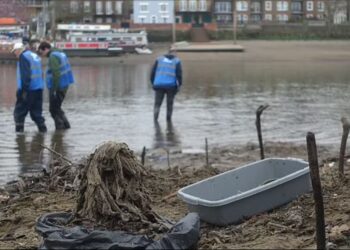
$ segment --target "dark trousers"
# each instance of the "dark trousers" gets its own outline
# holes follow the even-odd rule
[[[177,89],[156,89],[155,91],[155,95],[154,114],[154,120],[157,121],[158,119],[159,114],[161,106],[162,103],[165,95],[167,96],[167,106],[166,117],[167,121],[171,121],[172,114],[173,110],[173,105],[175,96],[177,92]]]
[[[17,92],[17,98],[15,106],[14,114],[14,118],[16,125],[16,132],[23,132],[24,128],[24,124],[26,116],[29,112],[31,118],[36,124],[41,132],[46,132],[45,120],[42,114],[43,96],[43,90],[38,90],[28,91],[24,93],[19,89]]]
[[[67,118],[66,117],[64,112],[61,107],[64,99],[65,97],[66,91],[57,90],[55,94],[51,91],[50,90],[49,103],[49,110],[51,115],[54,120],[56,129],[59,130],[64,129],[68,129],[70,128],[70,124]]]

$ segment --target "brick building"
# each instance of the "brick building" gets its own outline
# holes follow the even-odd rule
[[[54,1],[57,23],[95,23],[100,24],[104,23],[113,24],[129,23],[131,18],[132,10],[132,1],[126,0],[69,0],[65,1]]]

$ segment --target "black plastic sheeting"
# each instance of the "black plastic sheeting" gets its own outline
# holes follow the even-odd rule
[[[136,235],[120,231],[89,230],[85,228],[77,226],[72,228],[66,228],[64,227],[73,215],[69,213],[49,213],[38,218],[36,226],[36,231],[43,237],[43,241],[38,248],[43,250],[50,249],[145,249],[149,250],[154,249],[190,249],[196,247],[199,240],[200,228],[200,220],[197,213],[190,213],[173,226],[160,240],[154,241],[143,235]]]

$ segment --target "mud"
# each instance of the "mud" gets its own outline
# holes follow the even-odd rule
[[[156,150],[147,152],[145,167],[148,173],[144,180],[144,185],[149,191],[152,209],[161,215],[175,221],[185,216],[188,211],[184,203],[176,197],[176,192],[179,188],[224,171],[259,159],[259,150],[256,144],[249,144],[243,147],[222,147],[212,148],[209,153],[209,166],[206,166],[205,154],[201,152],[181,152],[181,148],[170,152],[169,168],[159,169],[168,165],[167,152]],[[222,227],[213,226],[205,223],[201,223],[201,236],[198,247],[202,249],[263,248],[315,248],[315,219],[312,194],[308,194],[282,207],[268,213],[261,214],[248,219],[241,224]],[[40,241],[34,229],[36,218],[45,213],[63,211],[69,212],[73,211],[77,196],[74,189],[69,189],[62,179],[58,188],[46,188],[48,177],[43,174],[41,177],[24,179],[22,185],[15,186],[18,190],[12,190],[11,197],[4,191],[0,193],[0,248],[37,248]],[[349,224],[350,208],[350,201],[348,191],[350,187],[350,175],[349,166],[345,167],[346,171],[344,183],[337,180],[337,171],[336,152],[326,147],[318,147],[321,170],[320,169],[324,195],[327,237],[332,247],[349,248],[350,236]],[[287,143],[266,143],[265,157],[295,157],[306,159],[306,147]],[[146,233],[141,230],[135,233]]]

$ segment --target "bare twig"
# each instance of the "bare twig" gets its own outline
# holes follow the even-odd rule
[[[270,222],[269,222],[266,224],[283,230],[289,230],[291,229],[287,226],[276,223]]]
[[[177,191],[174,192],[162,198],[161,201],[165,201],[171,198],[176,196],[177,195]]]
[[[70,165],[73,165],[73,163],[68,159],[61,154],[50,148],[42,144],[40,144],[42,147],[46,149],[52,153],[56,155],[65,161]]]

